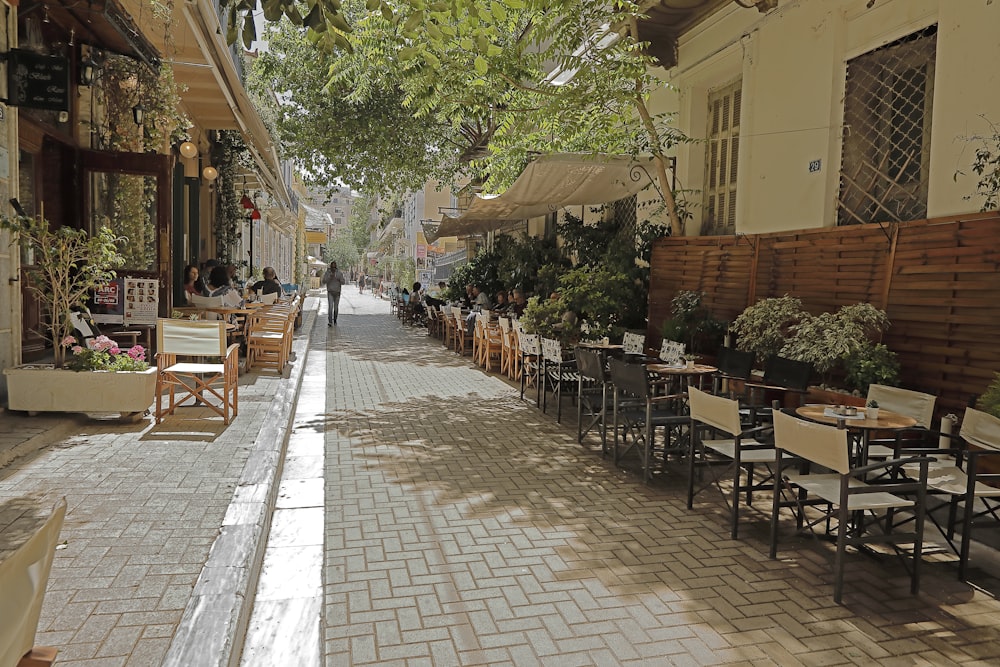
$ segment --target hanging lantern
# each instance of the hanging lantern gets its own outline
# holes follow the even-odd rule
[[[252,220],[259,220],[263,217],[262,216],[259,210],[255,208],[254,208],[250,216],[251,221]]]
[[[183,141],[179,147],[179,152],[184,158],[191,159],[198,155],[198,148],[192,141]]]
[[[136,125],[142,125],[144,120],[144,115],[146,110],[144,105],[140,102],[132,108],[133,118]]]

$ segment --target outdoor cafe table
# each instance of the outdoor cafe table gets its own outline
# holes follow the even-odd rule
[[[698,380],[698,389],[702,388],[705,377],[712,375],[719,371],[717,367],[704,364],[682,365],[675,366],[663,363],[652,363],[646,365],[647,371],[671,380],[675,378],[680,378],[684,384],[684,389],[690,385],[691,379],[696,377]]]
[[[869,419],[863,408],[857,408],[858,414],[853,416],[835,414],[833,409],[839,406],[820,404],[808,404],[795,409],[795,414],[804,419],[830,425],[837,425],[839,420],[844,420],[844,426],[848,431],[857,445],[856,457],[859,467],[867,464],[869,442],[871,432],[878,431],[897,430],[910,428],[916,425],[916,419],[881,408],[878,411],[878,419]]]

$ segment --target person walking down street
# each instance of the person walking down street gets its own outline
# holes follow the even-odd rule
[[[338,269],[336,261],[331,262],[322,279],[322,284],[326,285],[328,301],[328,326],[332,326],[336,324],[339,311],[339,303],[342,286],[347,282],[342,271]]]
[[[363,293],[364,291],[366,277],[364,273],[361,273],[358,278],[358,283],[359,293]]]

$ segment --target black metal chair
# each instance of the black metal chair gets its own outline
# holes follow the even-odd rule
[[[655,428],[662,427],[667,431],[664,436],[664,458],[666,454],[666,446],[669,442],[669,429],[683,429],[688,423],[688,417],[670,410],[685,397],[680,394],[656,395],[644,365],[628,363],[612,357],[609,361],[610,378],[614,387],[613,396],[613,459],[616,464],[634,448],[640,457],[644,479],[649,481],[652,472],[651,467],[654,450]],[[624,450],[619,448],[619,435],[624,446]]]
[[[716,364],[718,371],[714,379],[713,392],[718,395],[727,395],[731,398],[737,397],[731,386],[731,381],[735,380],[745,383],[749,380],[755,358],[754,353],[740,350],[729,347],[723,347],[718,350]]]
[[[798,394],[801,403],[801,396],[807,393],[809,381],[813,370],[811,364],[774,355],[765,362],[763,379],[761,383],[747,382],[746,402],[745,409],[749,411],[749,419],[751,423],[770,420],[771,410],[765,401],[767,392],[779,392],[784,395],[789,394]],[[761,393],[761,399],[756,398]]]
[[[834,560],[834,601],[839,604],[842,598],[844,560],[847,547],[871,544],[891,544],[901,556],[903,546],[911,547],[911,593],[917,594],[919,587],[929,457],[920,456],[884,461],[852,469],[849,438],[846,430],[806,421],[781,411],[773,413],[777,469],[781,470],[783,456],[790,454],[806,462],[800,473],[781,473],[781,483],[774,486],[771,519],[770,558],[777,557],[779,512],[782,507],[795,511],[798,531],[823,526],[836,537],[836,548]],[[889,518],[869,532],[863,518],[905,509],[914,515],[913,530],[906,532],[894,532]],[[887,469],[901,470],[914,465],[919,473],[916,480],[903,478],[883,484],[865,483],[872,474]],[[833,472],[813,473],[808,469],[813,464]],[[830,521],[836,523],[831,531]]]
[[[609,409],[614,409],[609,402],[608,388],[610,384],[610,376],[606,366],[604,356],[597,351],[579,346],[576,350],[577,371],[579,379],[577,397],[577,420],[578,442],[582,442],[586,434],[596,427],[600,428],[602,448],[602,454],[606,455],[608,451],[607,442],[607,417]]]

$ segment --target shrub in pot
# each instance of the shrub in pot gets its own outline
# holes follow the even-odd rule
[[[789,328],[790,339],[781,347],[780,354],[787,358],[810,363],[816,371],[828,381],[832,372],[844,370],[847,360],[873,345],[872,340],[882,334],[890,324],[885,312],[866,302],[843,306],[834,313],[823,313],[815,316],[807,314]]]
[[[665,322],[661,331],[663,338],[685,343],[688,351],[714,354],[722,342],[726,327],[725,323],[715,319],[702,303],[706,293],[688,290],[680,290],[671,301],[671,311],[672,317]]]
[[[802,307],[801,299],[786,295],[781,297],[765,298],[746,308],[730,325],[730,332],[737,336],[736,347],[741,350],[752,352],[756,355],[757,362],[762,365],[767,358],[780,353],[790,335],[791,328],[810,315]]]

